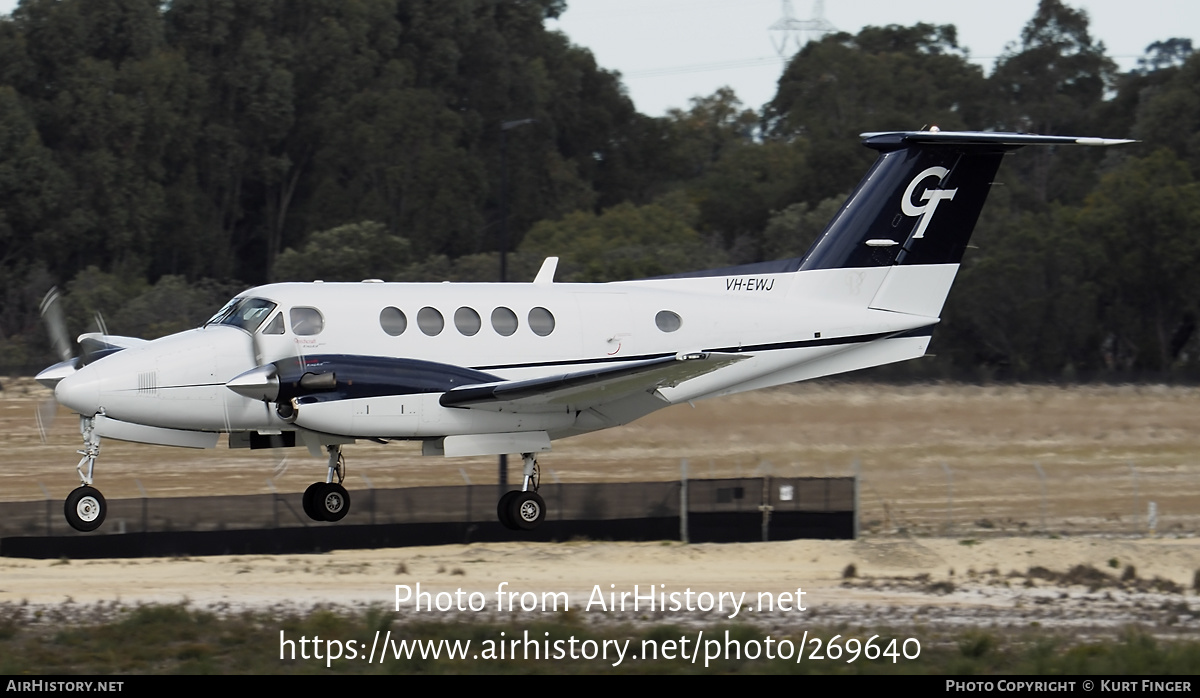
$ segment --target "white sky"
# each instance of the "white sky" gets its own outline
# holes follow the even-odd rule
[[[747,108],[757,109],[772,99],[783,64],[776,54],[768,27],[783,16],[782,0],[567,0],[568,8],[561,18],[546,25],[564,32],[576,44],[590,48],[601,67],[618,71],[639,112],[658,117],[671,107],[687,108],[690,97],[710,95],[721,86],[731,86]],[[956,25],[959,41],[988,72],[1007,42],[1019,41],[1020,31],[1036,12],[1038,0],[960,0],[953,2],[926,0],[827,0],[824,17],[840,30],[855,34],[864,26],[895,24],[910,26],[918,22]],[[1150,42],[1175,37],[1191,38],[1200,45],[1200,2],[1193,0],[1067,0],[1066,5],[1088,11],[1092,36],[1104,42],[1108,52],[1125,70],[1132,68]],[[809,19],[813,11],[813,0],[791,0],[796,19]]]
[[[710,95],[723,85],[732,87],[746,107],[757,109],[772,99],[783,64],[776,52],[768,28],[783,16],[783,0],[567,0],[568,8],[560,20],[547,22],[548,28],[561,30],[576,44],[590,48],[603,68],[618,71],[639,112],[658,117],[672,107],[687,108],[691,97]],[[960,42],[988,72],[1007,42],[1017,41],[1022,28],[1034,14],[1038,0],[826,0],[824,17],[840,30],[855,34],[865,25],[955,24]],[[1105,43],[1109,54],[1127,71],[1151,42],[1174,37],[1192,38],[1200,46],[1200,0],[1067,0],[1067,5],[1089,12],[1092,35]],[[814,0],[791,0],[796,19],[811,18]],[[0,0],[0,15],[12,12],[17,0]]]

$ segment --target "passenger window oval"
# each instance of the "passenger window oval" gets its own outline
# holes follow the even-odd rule
[[[555,327],[555,321],[554,317],[550,311],[543,307],[536,307],[531,309],[528,315],[528,322],[532,331],[539,336],[547,336],[552,333]]]
[[[310,336],[319,334],[323,330],[324,324],[323,316],[318,309],[310,307],[295,307],[290,309],[289,316],[294,334],[300,336]]]
[[[473,336],[478,333],[481,327],[481,319],[479,314],[473,309],[465,306],[457,309],[454,316],[455,325],[459,332],[466,336]]]
[[[514,334],[518,328],[518,319],[515,313],[510,309],[506,307],[496,307],[491,314],[491,322],[494,330],[499,334],[503,336],[510,336]]]
[[[668,333],[677,331],[681,327],[682,323],[681,317],[677,313],[666,310],[658,312],[655,318],[656,326],[663,332]]]
[[[418,325],[421,331],[428,336],[435,336],[441,333],[444,327],[444,319],[441,313],[434,308],[426,306],[420,309],[417,319]]]
[[[395,307],[387,307],[382,310],[379,318],[381,327],[389,336],[398,336],[404,333],[407,328],[407,319],[403,311]]]

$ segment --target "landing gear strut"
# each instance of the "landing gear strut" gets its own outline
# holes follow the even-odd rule
[[[509,530],[531,530],[537,528],[545,520],[545,502],[537,492],[540,484],[540,470],[535,456],[531,453],[523,454],[524,461],[522,489],[508,492],[500,498],[497,508],[498,519]]]
[[[316,482],[309,486],[303,496],[302,503],[305,514],[315,521],[339,521],[348,514],[350,507],[350,498],[347,491],[342,484],[345,474],[345,460],[341,452],[341,445],[327,445],[329,458],[327,478],[325,482]]]
[[[77,470],[81,480],[81,486],[72,491],[64,502],[64,515],[69,525],[78,531],[87,532],[96,530],[104,521],[107,513],[107,504],[101,493],[92,486],[95,463],[100,451],[100,437],[94,433],[94,418],[81,416],[80,427],[84,442],[84,449],[77,451],[82,457],[77,466]]]

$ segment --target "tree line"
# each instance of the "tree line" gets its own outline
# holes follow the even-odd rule
[[[1152,43],[1134,71],[1121,72],[1090,33],[1086,14],[1058,0],[1045,0],[987,75],[958,43],[954,26],[869,27],[807,44],[786,66],[770,104],[748,109],[727,87],[657,119],[636,112],[616,74],[543,23],[566,9],[560,0],[24,0],[0,25],[0,372],[30,372],[53,361],[36,309],[41,295],[55,283],[63,289],[72,331],[87,331],[99,310],[113,333],[155,337],[202,323],[228,297],[250,285],[277,280],[498,280],[500,249],[508,248],[508,279],[530,280],[545,255],[561,256],[560,280],[606,281],[801,255],[874,158],[858,141],[859,132],[923,127],[1135,138],[1141,143],[1117,149],[1030,149],[1005,161],[930,349],[938,355],[900,370],[906,375],[1032,379],[1191,379],[1200,374],[1196,267],[1200,254],[1200,61],[1186,37]]]

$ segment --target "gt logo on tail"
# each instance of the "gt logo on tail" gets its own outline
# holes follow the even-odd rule
[[[927,169],[918,174],[908,185],[902,197],[901,206],[903,213],[908,216],[915,217],[920,216],[919,226],[912,238],[916,239],[923,238],[925,232],[940,201],[953,199],[958,189],[947,190],[927,188],[919,199],[928,203],[917,207],[912,202],[912,198],[919,183],[930,177],[938,177],[938,184],[948,174],[949,170],[938,165]]]

